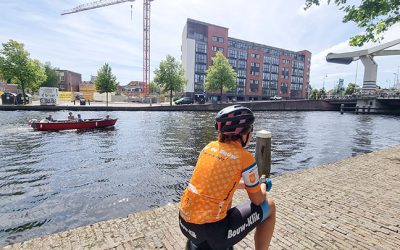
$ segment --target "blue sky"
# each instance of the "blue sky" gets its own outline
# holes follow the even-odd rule
[[[241,39],[295,51],[308,50],[312,52],[311,79],[310,84],[314,87],[321,88],[324,82],[327,89],[333,88],[340,78],[345,78],[345,84],[356,81],[361,86],[363,75],[363,64],[359,62],[356,80],[356,61],[349,65],[330,64],[325,61],[326,54],[330,52],[346,52],[353,49],[348,45],[348,37],[360,32],[353,23],[342,24],[343,13],[334,6],[323,5],[303,11],[304,0],[254,0],[250,1],[234,0],[156,0],[152,2],[151,13],[151,80],[153,76],[153,71],[168,54],[180,58],[182,33],[187,17],[229,28],[229,36]],[[142,80],[143,50],[142,35],[143,1],[139,0],[73,14],[61,16],[62,11],[73,8],[80,4],[87,3],[94,0],[0,0],[0,42],[3,43],[11,39],[24,43],[32,58],[38,59],[43,62],[51,62],[52,66],[77,72],[82,74],[82,80],[89,80],[91,75],[96,75],[99,68],[106,62],[110,64],[120,84],[124,85],[133,80]],[[378,67],[378,85],[385,87],[392,86],[394,79],[400,65],[400,56],[375,57]],[[385,42],[400,38],[400,24],[387,31]],[[363,48],[368,48],[375,45],[368,44]],[[400,49],[399,45],[391,49]]]

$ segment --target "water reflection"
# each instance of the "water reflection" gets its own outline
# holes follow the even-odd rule
[[[134,212],[163,205],[169,202],[177,202],[189,179],[200,151],[208,142],[216,139],[214,124],[214,113],[203,112],[113,112],[108,114],[119,119],[115,128],[107,130],[69,131],[51,132],[35,132],[25,123],[29,119],[43,117],[47,114],[40,112],[0,112],[0,246],[59,231],[113,218],[122,217]],[[289,171],[315,166],[394,145],[400,144],[399,117],[356,115],[341,115],[337,112],[256,112],[255,130],[265,129],[272,132],[272,174],[276,176]],[[91,118],[104,117],[107,113],[103,112],[81,112],[82,116]],[[55,119],[65,118],[65,111],[53,112]],[[249,151],[255,152],[255,138],[250,144]]]
[[[352,154],[353,156],[361,153],[367,153],[372,152],[372,147],[371,147],[373,132],[375,130],[373,117],[369,115],[362,115],[357,117],[357,126],[355,129],[355,133],[352,138],[354,142],[352,149]]]

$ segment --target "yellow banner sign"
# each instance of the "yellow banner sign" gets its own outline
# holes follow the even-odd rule
[[[73,96],[72,92],[64,92],[60,91],[58,96],[59,98],[59,100],[64,101],[69,101],[73,100]]]

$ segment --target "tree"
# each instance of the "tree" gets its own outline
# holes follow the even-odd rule
[[[170,95],[170,106],[172,106],[172,94],[174,90],[179,92],[183,90],[183,88],[187,81],[184,76],[184,71],[181,63],[179,63],[172,55],[167,55],[166,60],[161,61],[159,67],[154,71],[155,75],[154,81],[162,90],[164,94],[169,91]]]
[[[150,92],[151,93],[155,93],[159,94],[160,93],[160,89],[156,83],[152,82],[149,84]]]
[[[207,71],[205,89],[208,90],[215,91],[219,90],[221,97],[221,103],[222,101],[222,94],[223,90],[230,91],[236,88],[236,82],[237,74],[229,63],[227,58],[223,54],[222,52],[218,51],[212,59],[213,64],[209,67]]]
[[[47,79],[41,83],[41,87],[59,87],[59,75],[55,68],[52,67],[50,62],[46,62],[44,66],[46,77],[47,75]]]
[[[360,88],[357,84],[351,83],[349,83],[345,91],[345,95],[352,95],[352,94],[357,92],[361,89]]]
[[[324,99],[326,96],[326,92],[325,88],[323,88],[319,90],[317,95],[318,97],[318,99]]]
[[[108,63],[106,63],[98,70],[97,75],[95,82],[96,90],[101,93],[106,93],[106,106],[108,106],[108,93],[116,91],[117,87],[117,82],[116,77],[112,74],[112,70]]]
[[[45,71],[43,67],[39,61],[35,59],[30,59],[29,54],[24,48],[24,44],[18,42],[10,39],[8,42],[2,44],[2,48],[0,51],[0,75],[5,78],[9,82],[19,85],[22,92],[23,100],[23,104],[27,103],[25,94],[27,89],[34,91],[39,87],[40,83],[46,80],[46,76]]]
[[[313,88],[310,95],[310,98],[316,100],[318,99],[318,96],[319,90],[315,88]]]
[[[400,0],[362,0],[358,6],[353,5],[354,1],[340,0],[327,0],[328,4],[332,2],[345,12],[345,16],[342,18],[344,23],[351,21],[355,22],[356,26],[365,30],[363,34],[354,36],[350,38],[350,46],[361,46],[369,41],[376,42],[383,39],[383,33],[388,30],[388,28],[400,21]],[[306,10],[313,5],[319,5],[322,0],[306,0],[305,5]]]
[[[338,84],[339,85],[336,85],[333,91],[333,95],[336,96],[343,96],[343,92],[345,91],[345,88],[342,86]]]

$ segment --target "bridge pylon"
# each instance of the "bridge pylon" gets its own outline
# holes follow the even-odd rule
[[[396,39],[396,40],[389,42],[367,49],[357,51],[342,53],[329,53],[326,57],[327,62],[343,64],[349,64],[354,61],[359,60],[363,63],[364,67],[364,74],[362,90],[362,95],[368,95],[373,93],[376,89],[376,85],[378,66],[374,59],[375,56],[400,55],[400,50],[385,50],[396,45],[400,44],[400,39]]]

